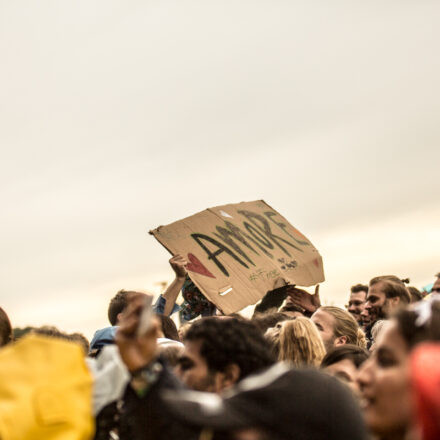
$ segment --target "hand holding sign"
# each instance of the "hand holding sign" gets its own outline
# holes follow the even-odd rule
[[[170,259],[169,262],[174,272],[175,272],[176,278],[181,279],[185,279],[187,274],[187,271],[185,267],[187,266],[188,262],[186,259],[179,254],[177,254]]]
[[[182,287],[185,281],[187,274],[186,266],[188,265],[188,261],[183,257],[179,254],[174,255],[169,261],[169,262],[175,274],[175,279],[168,287],[162,295],[166,302],[163,313],[165,316],[169,316],[172,312],[174,308],[177,298]]]

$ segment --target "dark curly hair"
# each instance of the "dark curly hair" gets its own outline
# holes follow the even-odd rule
[[[225,318],[221,319],[214,317],[209,317],[194,322],[187,332],[184,339],[186,341],[201,341],[200,354],[205,360],[210,371],[215,372],[224,371],[230,364],[236,364],[240,369],[240,380],[249,375],[257,372],[273,364],[276,361],[271,353],[270,348],[262,333],[253,323],[233,318]]]

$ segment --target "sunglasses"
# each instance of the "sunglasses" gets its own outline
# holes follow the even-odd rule
[[[434,288],[430,291],[433,292],[440,293],[440,287],[436,288]]]

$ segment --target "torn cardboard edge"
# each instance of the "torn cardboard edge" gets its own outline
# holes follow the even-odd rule
[[[238,311],[250,305],[255,304],[270,290],[276,288],[277,280],[282,280],[286,284],[294,284],[302,286],[310,286],[324,281],[322,258],[309,239],[296,229],[280,214],[263,200],[258,200],[253,202],[244,202],[210,208],[176,222],[149,231],[172,255],[181,254],[190,260],[188,274],[194,283],[219,309],[228,314]]]

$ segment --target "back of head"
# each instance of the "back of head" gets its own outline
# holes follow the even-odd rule
[[[170,367],[175,367],[178,363],[179,358],[181,355],[184,349],[182,344],[174,343],[169,343],[164,345],[159,345],[158,350],[160,357],[167,362]]]
[[[57,328],[54,326],[52,326],[45,325],[37,328],[33,328],[32,333],[35,334],[42,335],[55,338],[66,340],[69,340],[69,336],[65,333],[61,331]]]
[[[228,319],[221,319],[214,317],[209,317],[194,322],[185,334],[184,341],[200,341],[200,354],[205,360],[210,371],[216,372],[224,371],[230,364],[236,364],[240,369],[240,375],[239,380],[249,375],[257,372],[273,364],[274,360],[268,345],[261,332],[255,325],[248,321],[238,320],[234,318]]]
[[[385,294],[386,298],[400,298],[400,302],[403,304],[409,304],[411,301],[410,293],[409,292],[405,285],[405,282],[409,282],[409,279],[402,280],[397,277],[398,276],[390,275],[381,276],[375,277],[371,279],[369,285],[370,287],[378,283],[382,283],[382,289]]]
[[[0,307],[0,347],[1,347],[7,344],[12,341],[13,337],[12,327],[9,319],[5,311]]]
[[[346,337],[346,343],[356,345],[362,348],[366,348],[366,341],[365,334],[359,326],[357,322],[349,312],[341,308],[332,306],[323,306],[319,309],[329,314],[333,317],[335,322],[334,327],[334,334],[337,338],[342,337]]]
[[[108,319],[112,326],[117,325],[118,315],[126,308],[128,304],[128,300],[127,291],[121,290],[111,299],[109,304],[108,311]]]
[[[419,301],[423,299],[423,295],[422,294],[416,287],[412,286],[408,286],[407,289],[410,295],[411,299],[411,303],[414,303]]]
[[[395,313],[394,318],[397,322],[400,331],[409,349],[411,349],[421,342],[428,341],[435,341],[440,342],[440,299],[435,299],[431,300],[425,300],[400,310]]]
[[[304,366],[318,366],[325,354],[325,349],[322,340],[316,327],[310,319],[303,317],[299,317],[284,323],[279,336],[279,360],[287,361],[297,367]]]
[[[328,352],[323,359],[321,364],[321,368],[324,368],[339,362],[347,359],[351,361],[358,368],[368,359],[369,355],[367,350],[358,346],[351,344],[347,344],[335,347]]]

